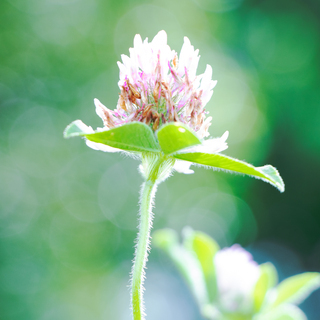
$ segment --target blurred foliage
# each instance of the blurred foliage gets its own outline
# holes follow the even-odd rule
[[[307,318],[297,306],[302,302],[314,291],[320,288],[320,272],[307,272],[289,277],[278,284],[278,274],[273,264],[269,262],[259,265],[253,260],[250,253],[237,244],[220,250],[219,246],[214,239],[204,233],[193,230],[189,227],[185,227],[182,232],[182,244],[180,244],[178,235],[173,229],[161,229],[154,232],[153,244],[164,251],[170,258],[184,278],[198,305],[200,312],[205,319],[214,320],[302,320]]]
[[[94,111],[93,98],[98,98],[109,108],[115,107],[118,96],[118,69],[116,62],[122,54],[127,54],[135,33],[151,38],[161,29],[167,30],[169,46],[179,52],[186,34],[201,54],[199,73],[203,72],[206,64],[211,64],[218,83],[208,109],[213,117],[212,136],[220,136],[226,129],[230,131],[228,155],[245,160],[258,166],[268,162],[277,167],[287,185],[284,195],[268,185],[252,179],[199,169],[191,176],[176,174],[159,187],[156,202],[154,228],[170,227],[180,231],[186,224],[213,236],[221,247],[237,242],[249,247],[258,263],[270,260],[277,266],[280,280],[299,271],[320,271],[320,205],[319,201],[320,119],[319,67],[320,5],[319,0],[242,0],[132,1],[72,0],[1,0],[0,5],[0,228],[0,320],[130,319],[127,285],[136,234],[139,187],[142,181],[137,170],[138,162],[121,156],[89,150],[82,141],[64,140],[61,132],[75,117],[96,128],[101,123]],[[154,249],[150,255],[146,286],[146,305],[149,319],[202,319],[174,268]],[[311,320],[319,319],[318,291],[302,307]]]

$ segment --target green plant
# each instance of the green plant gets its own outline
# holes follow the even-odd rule
[[[94,149],[109,152],[122,152],[141,161],[140,171],[145,180],[142,186],[140,202],[140,224],[131,281],[133,318],[137,320],[144,319],[143,290],[144,271],[150,246],[150,231],[152,224],[152,204],[158,184],[163,181],[175,171],[188,174],[193,172],[190,168],[191,163],[215,170],[222,170],[250,175],[271,184],[283,192],[284,184],[277,170],[270,165],[256,167],[244,162],[219,153],[227,148],[226,140],[228,136],[228,131],[219,138],[204,139],[209,136],[208,129],[210,125],[211,117],[206,116],[205,106],[211,97],[216,81],[211,80],[212,70],[208,64],[204,74],[196,76],[196,71],[199,59],[198,50],[194,50],[188,38],[184,38],[184,44],[178,59],[177,54],[167,44],[167,37],[165,31],[160,31],[150,43],[146,40],[142,42],[141,37],[137,34],[134,40],[134,48],[130,48],[130,58],[122,54],[122,63],[118,63],[120,70],[120,76],[119,87],[121,91],[116,109],[112,111],[105,107],[99,100],[95,99],[96,111],[102,120],[104,126],[95,131],[80,120],[73,121],[65,130],[63,135],[67,138],[79,136],[84,138],[88,146]]]
[[[184,238],[182,244],[179,243],[177,234],[174,230],[166,229],[156,231],[153,235],[153,244],[165,251],[174,263],[187,283],[197,303],[203,317],[209,320],[300,320],[307,319],[304,313],[296,306],[307,298],[312,292],[320,287],[320,274],[316,272],[307,272],[290,277],[279,283],[276,268],[269,262],[259,265],[253,260],[251,254],[237,244],[221,250],[215,240],[204,233],[198,231],[194,231],[190,228],[185,228],[183,234]]]

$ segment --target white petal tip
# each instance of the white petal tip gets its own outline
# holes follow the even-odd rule
[[[138,46],[142,45],[142,39],[140,34],[136,34],[134,38],[134,47],[138,47]]]
[[[185,36],[184,39],[184,43],[189,44],[187,45],[191,45],[191,43],[188,37]]]
[[[164,30],[160,30],[162,31],[159,31],[157,35],[153,38],[152,43],[159,46],[163,46],[167,44],[167,35],[165,31]]]
[[[167,39],[167,33],[163,30],[162,30],[158,32],[157,36],[161,36],[163,38]]]
[[[226,141],[229,136],[229,131],[226,131],[221,137],[222,140],[225,141]]]
[[[211,65],[207,64],[206,67],[205,73],[208,69],[208,73],[209,71],[212,72],[212,68]]]

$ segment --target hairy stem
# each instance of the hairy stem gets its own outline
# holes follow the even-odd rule
[[[147,153],[142,155],[142,168],[141,172],[145,179],[145,181],[142,186],[140,198],[140,222],[134,261],[132,270],[131,289],[131,304],[134,320],[144,320],[145,318],[143,296],[143,284],[145,276],[145,271],[144,271],[150,249],[150,232],[152,225],[152,220],[153,216],[152,211],[153,200],[155,195],[158,184],[166,179],[170,174],[174,164],[174,160],[161,154]]]
[[[144,271],[148,255],[150,248],[150,232],[152,225],[152,220],[153,216],[152,211],[152,205],[156,190],[157,184],[154,179],[150,179],[143,183],[141,192],[140,201],[140,221],[138,239],[135,254],[135,258],[132,271],[132,294],[131,298],[132,300],[132,304],[133,320],[141,320],[145,319],[144,309],[143,294],[143,284],[145,276],[145,271]]]

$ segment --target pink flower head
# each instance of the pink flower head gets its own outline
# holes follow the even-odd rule
[[[107,108],[95,98],[95,102],[97,114],[102,118],[105,128],[112,128],[129,122],[136,121],[146,123],[155,131],[163,124],[169,122],[180,122],[186,124],[196,132],[200,138],[209,136],[208,130],[212,117],[206,117],[205,105],[211,98],[216,81],[212,81],[212,69],[208,64],[204,73],[197,76],[196,72],[200,56],[191,44],[188,38],[184,37],[184,42],[179,57],[176,52],[167,45],[167,35],[165,31],[160,31],[150,43],[147,37],[143,42],[140,35],[136,35],[134,39],[134,47],[129,49],[130,56],[122,55],[122,63],[118,62],[120,73],[120,79],[118,83],[120,90],[119,98],[116,109],[112,111]]]

